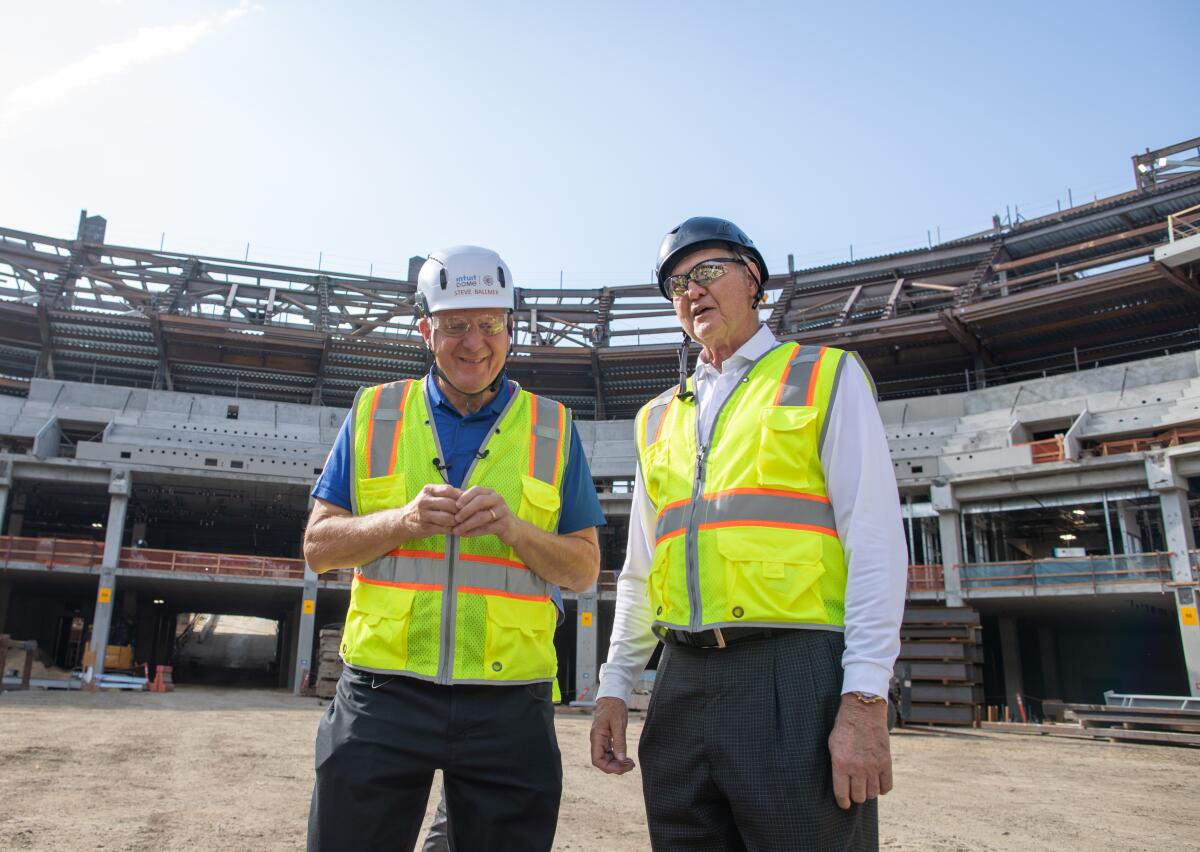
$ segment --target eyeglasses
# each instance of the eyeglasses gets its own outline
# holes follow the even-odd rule
[[[473,319],[461,316],[452,316],[432,315],[432,325],[434,329],[449,337],[458,338],[466,336],[473,325],[479,330],[480,334],[486,337],[492,337],[506,330],[508,325],[507,315],[503,313],[479,315]]]
[[[687,294],[690,283],[694,282],[700,286],[706,288],[713,282],[725,275],[728,270],[723,264],[730,263],[746,266],[746,262],[739,258],[727,257],[729,258],[714,258],[700,262],[688,272],[667,277],[665,283],[669,293],[674,297],[681,297]]]

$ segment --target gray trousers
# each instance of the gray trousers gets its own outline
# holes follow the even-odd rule
[[[662,657],[639,748],[651,843],[656,852],[727,852],[824,852],[828,850],[873,850],[878,848],[877,809],[875,800],[843,810],[835,802],[828,742],[840,702],[843,638],[840,632],[796,629],[776,638],[748,641],[717,650],[668,646]]]

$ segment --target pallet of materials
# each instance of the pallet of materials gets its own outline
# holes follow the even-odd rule
[[[1110,739],[1194,745],[1200,745],[1200,710],[1151,707],[1101,705],[1069,703],[1066,708],[1083,729],[1096,736]]]
[[[969,607],[909,606],[905,611],[901,628],[901,650],[893,672],[908,694],[903,711],[903,722],[913,724],[975,725],[979,718],[979,706],[982,702],[982,639],[979,614]]]
[[[315,692],[318,697],[326,699],[332,698],[336,690],[336,683],[340,677],[343,665],[340,655],[340,647],[344,624],[322,628],[319,633],[318,663]]]

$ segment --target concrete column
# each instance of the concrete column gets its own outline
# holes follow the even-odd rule
[[[1012,617],[1001,617],[999,621],[1002,660],[1006,693],[1006,700],[1014,721],[1020,721],[1017,705],[1017,695],[1024,692],[1023,675],[1020,656],[1017,623]]]
[[[597,587],[594,583],[587,591],[579,595],[577,601],[576,648],[576,682],[575,699],[571,706],[590,706],[595,704],[595,694],[598,683],[597,671],[598,593]]]
[[[300,695],[306,675],[314,668],[312,657],[315,622],[317,587],[317,575],[306,563],[305,568],[298,630],[297,635],[297,646],[293,656],[296,661],[292,678],[292,687],[295,695]]]
[[[1164,534],[1167,548],[1170,552],[1170,567],[1175,590],[1177,614],[1190,694],[1200,697],[1200,621],[1197,598],[1200,584],[1191,563],[1191,550],[1195,549],[1195,540],[1188,503],[1186,479],[1176,473],[1171,457],[1164,454],[1155,454],[1145,460],[1148,486],[1159,494]]]
[[[1126,554],[1136,554],[1144,552],[1144,546],[1142,542],[1139,525],[1137,521],[1136,510],[1125,501],[1119,501],[1115,508],[1120,532],[1122,552]]]
[[[114,602],[116,570],[119,560],[123,531],[131,486],[131,480],[128,471],[115,471],[109,484],[110,505],[100,577],[92,629],[91,646],[95,654],[93,677],[103,674]]]
[[[955,498],[951,484],[935,482],[931,487],[931,504],[938,513],[938,526],[947,606],[963,606],[963,597],[960,568],[963,560],[961,546],[961,516],[958,502]]]

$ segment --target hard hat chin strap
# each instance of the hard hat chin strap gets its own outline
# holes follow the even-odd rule
[[[679,388],[677,392],[677,397],[684,402],[695,395],[687,388],[688,362],[688,354],[690,343],[690,339],[687,333],[684,332],[679,351]]]

